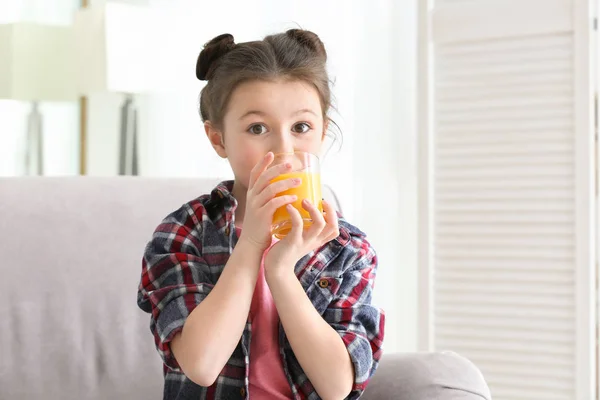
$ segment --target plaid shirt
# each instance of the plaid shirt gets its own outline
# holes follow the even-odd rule
[[[234,225],[234,213],[237,203],[231,194],[233,182],[227,181],[217,186],[210,195],[204,195],[183,205],[180,209],[168,215],[156,229],[145,250],[137,301],[140,308],[151,314],[150,328],[158,351],[164,363],[164,399],[248,399],[249,354],[252,326],[247,322],[240,342],[212,387],[199,387],[184,375],[170,349],[169,341],[182,329],[186,319],[196,306],[206,298],[216,283],[237,241]],[[384,313],[370,304],[378,258],[363,233],[340,217],[340,236],[299,260],[295,267],[295,274],[315,308],[340,336],[348,349],[355,370],[354,383],[349,399],[359,398],[376,369],[381,356],[384,331]],[[280,323],[279,330],[279,341],[284,370],[295,399],[320,399],[300,365]]]

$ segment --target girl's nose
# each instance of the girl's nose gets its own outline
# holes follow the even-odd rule
[[[289,133],[284,132],[276,136],[275,143],[273,143],[271,151],[276,154],[281,153],[294,153],[294,146],[293,139]]]

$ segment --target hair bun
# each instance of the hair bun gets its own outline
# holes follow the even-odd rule
[[[210,80],[216,66],[216,61],[233,49],[235,46],[234,37],[230,34],[223,34],[214,38],[204,45],[203,49],[198,56],[196,67],[196,77],[200,80]]]
[[[325,47],[323,43],[320,39],[318,35],[312,32],[307,30],[295,29],[291,29],[286,31],[286,35],[291,38],[295,40],[308,49],[324,59],[328,58],[327,57]]]

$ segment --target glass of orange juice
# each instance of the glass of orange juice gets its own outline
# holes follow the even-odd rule
[[[297,187],[292,188],[278,194],[278,196],[285,195],[297,195],[297,200],[292,205],[300,214],[304,222],[304,230],[312,224],[312,220],[308,212],[302,206],[302,201],[306,199],[317,207],[323,213],[322,202],[321,177],[320,172],[319,158],[314,154],[298,151],[291,153],[283,153],[275,154],[275,158],[272,165],[282,164],[286,162],[290,163],[292,167],[290,171],[279,176],[271,181],[271,183],[287,179],[296,178],[301,179],[301,184]],[[290,216],[285,206],[276,210],[273,217],[272,229],[272,233],[277,239],[282,239],[291,231],[292,223]]]

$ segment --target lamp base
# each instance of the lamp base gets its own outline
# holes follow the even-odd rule
[[[133,95],[127,94],[121,109],[120,136],[119,161],[119,175],[139,175],[138,161],[137,138],[137,109],[135,105]]]
[[[43,175],[44,170],[43,165],[43,131],[42,116],[39,110],[39,106],[38,102],[33,102],[31,110],[27,118],[27,131],[25,160],[25,175]]]

